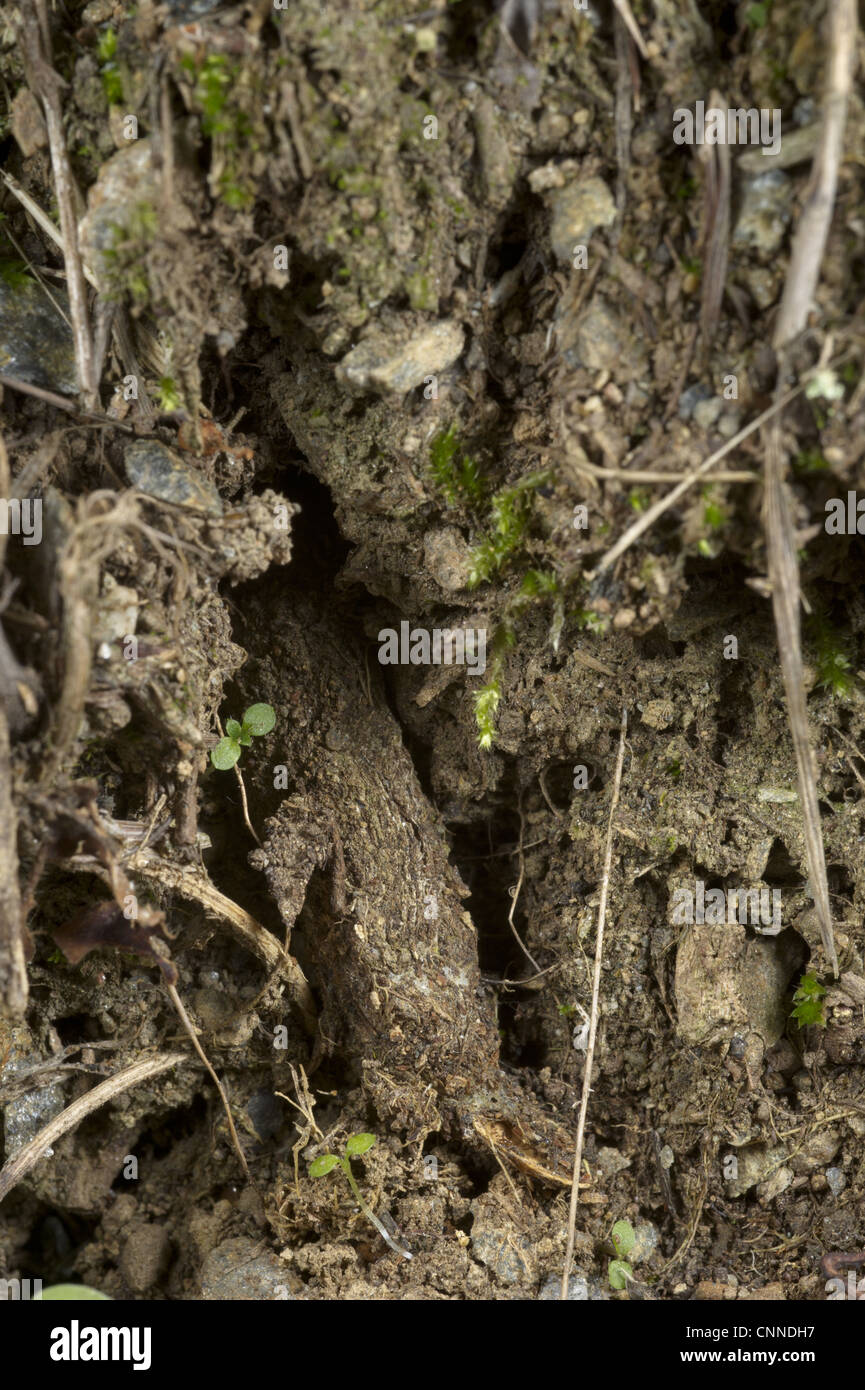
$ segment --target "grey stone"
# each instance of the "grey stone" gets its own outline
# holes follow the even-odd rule
[[[633,1264],[642,1263],[651,1258],[659,1246],[660,1240],[660,1235],[656,1226],[650,1222],[639,1223],[635,1230],[635,1242],[626,1259]]]
[[[734,1150],[735,1166],[734,1174],[725,1182],[725,1193],[731,1197],[738,1197],[759,1184],[767,1181],[777,1169],[783,1165],[786,1157],[786,1151],[778,1145],[773,1147],[763,1143],[755,1143]],[[724,1158],[725,1168],[729,1159],[725,1154]]]
[[[790,1164],[797,1174],[810,1174],[829,1165],[835,1157],[841,1145],[840,1135],[837,1130],[830,1128],[823,1128],[817,1130],[804,1141],[800,1150],[791,1157]]]
[[[597,1280],[589,1279],[579,1271],[569,1277],[567,1301],[609,1301],[610,1295]],[[537,1301],[560,1301],[561,1276],[551,1275],[545,1282],[537,1296]]]
[[[758,1185],[757,1194],[762,1203],[768,1204],[788,1189],[794,1178],[793,1170],[785,1164],[774,1171],[768,1179]]]
[[[246,1237],[234,1237],[224,1241],[207,1255],[200,1276],[202,1294],[204,1301],[293,1301],[289,1288],[289,1276],[285,1265],[259,1242]]]
[[[689,924],[681,936],[677,953],[675,985],[679,1033],[691,1044],[706,1045],[729,1041],[735,1035],[753,1034],[762,1045],[771,1046],[783,1035],[787,1023],[786,992],[791,974],[798,962],[801,943],[794,933],[784,932],[777,936],[749,937],[745,927],[736,923],[708,924]],[[745,1049],[748,1062],[758,1064],[758,1058]]]
[[[116,289],[117,263],[117,248],[129,237],[137,241],[150,220],[154,218],[159,186],[154,168],[150,141],[140,138],[113,156],[102,166],[98,179],[88,192],[88,208],[79,225],[79,239],[84,260],[104,292],[111,293]]]
[[[630,1166],[631,1160],[617,1149],[606,1146],[598,1147],[596,1158],[596,1162],[599,1173],[606,1178],[611,1177]]]
[[[719,433],[723,438],[728,439],[732,438],[740,430],[742,423],[741,412],[737,410],[724,413],[718,422],[717,428]]]
[[[473,1254],[505,1284],[534,1283],[536,1276],[534,1251],[528,1235],[519,1232],[508,1219],[508,1213],[492,1193],[485,1193],[472,1203],[473,1222],[471,1236]]]
[[[714,425],[723,409],[724,402],[719,396],[714,396],[698,401],[694,410],[694,422],[699,428],[708,430]]]
[[[678,414],[680,419],[687,420],[693,416],[698,403],[712,399],[714,394],[711,387],[703,383],[697,383],[687,388],[680,396],[678,406]]]
[[[487,1228],[471,1236],[474,1255],[486,1265],[504,1283],[515,1284],[523,1281],[532,1274],[530,1242],[527,1236],[516,1236],[510,1231]]]
[[[482,93],[475,98],[473,105],[473,118],[484,193],[491,206],[498,208],[504,206],[509,196],[516,178],[517,166],[510,149],[502,116],[496,103]]]
[[[0,373],[64,395],[74,395],[79,391],[72,330],[41,287],[33,280],[14,287],[0,278]],[[53,287],[51,292],[68,317],[69,311],[68,298],[63,290]]]
[[[612,225],[616,216],[615,199],[607,186],[600,177],[579,178],[551,194],[552,220],[550,234],[553,251],[558,259],[569,266],[572,262],[575,245],[586,245],[595,229]]]
[[[776,252],[782,243],[791,215],[793,187],[789,177],[775,168],[746,182],[743,200],[733,238],[735,243],[751,247],[764,259]]]
[[[223,512],[222,501],[215,486],[172,451],[158,441],[150,440],[137,440],[127,446],[124,452],[125,470],[130,483],[142,492],[157,499],[218,516]]]
[[[455,362],[463,350],[465,337],[462,327],[454,320],[444,320],[414,331],[400,346],[395,346],[394,333],[379,329],[361,342],[344,357],[336,370],[337,380],[350,391],[361,394],[371,392],[386,395],[403,395],[423,383],[426,377],[441,373]]]
[[[424,564],[441,588],[449,592],[463,589],[468,581],[471,570],[470,548],[461,533],[455,527],[446,527],[427,533],[424,542]]]
[[[626,325],[616,312],[600,297],[596,297],[591,306],[582,317],[577,328],[573,348],[564,355],[575,365],[581,365],[592,370],[614,370],[618,379],[626,375],[638,375],[645,366],[645,359],[638,350]]]
[[[4,1107],[5,1156],[7,1160],[15,1157],[39,1132],[46,1124],[63,1110],[65,1105],[63,1089],[59,1083],[31,1090],[23,1095],[8,1101]],[[26,1060],[19,1063],[12,1063],[6,1070],[5,1077],[7,1084],[17,1070],[22,1070],[27,1065]]]

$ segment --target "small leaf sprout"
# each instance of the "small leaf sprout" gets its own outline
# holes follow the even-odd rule
[[[315,1178],[326,1176],[338,1167],[342,1168],[352,1192],[362,1212],[379,1233],[387,1245],[404,1259],[408,1260],[412,1258],[412,1254],[394,1241],[384,1225],[367,1204],[358,1187],[351,1169],[350,1160],[352,1156],[359,1156],[369,1151],[376,1142],[376,1136],[368,1133],[360,1133],[348,1137],[343,1156],[331,1153],[323,1154],[314,1160],[309,1167],[309,1176]]]
[[[236,719],[227,719],[226,724],[226,734],[211,752],[211,763],[219,770],[227,770],[234,766],[240,757],[243,747],[250,746],[253,738],[265,735],[275,727],[276,715],[271,705],[264,703],[257,703],[247,709],[240,724]]]

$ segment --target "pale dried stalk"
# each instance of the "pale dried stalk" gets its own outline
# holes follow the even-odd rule
[[[613,0],[613,4],[621,17],[633,39],[642,57],[647,61],[649,56],[646,46],[627,0]]]
[[[99,425],[105,425],[124,433],[139,434],[133,425],[96,411],[85,410],[75,398],[64,397],[43,388],[7,375],[0,373],[0,385],[43,401],[70,414],[77,416],[79,420],[92,421]]]
[[[53,68],[48,40],[48,19],[45,0],[37,0],[38,15],[26,5],[22,7],[22,37],[29,84],[44,108],[60,220],[79,386],[86,405],[91,407],[98,403],[98,384],[96,380],[85,283],[79,247],[72,173],[64,137],[58,87],[66,85]]]
[[[59,772],[63,759],[77,735],[90,685],[93,647],[91,625],[96,605],[103,548],[96,549],[86,539],[86,521],[79,520],[64,544],[57,565],[58,586],[63,600],[62,628],[60,644],[63,660],[62,689],[54,707],[50,740],[39,777],[40,785],[50,784]]]
[[[682,481],[682,472],[648,470],[608,467],[593,464],[587,461],[571,459],[570,463],[574,470],[591,477],[622,480],[634,483],[678,483]],[[720,470],[712,475],[712,483],[752,483],[760,481],[761,474],[748,470]]]
[[[831,50],[820,140],[813,164],[808,199],[802,212],[793,243],[783,296],[774,331],[773,346],[777,351],[785,346],[805,327],[817,284],[834,207],[839,166],[842,158],[847,106],[856,56],[857,12],[855,0],[830,0],[829,19]]]
[[[764,495],[764,518],[773,606],[789,721],[795,753],[809,876],[825,954],[835,977],[839,974],[818,799],[816,768],[807,717],[800,632],[801,590],[793,524],[785,482],[785,460],[781,442],[781,419],[777,414],[766,440],[766,475]],[[786,380],[786,348],[805,327],[819,277],[834,206],[839,166],[842,158],[847,105],[856,55],[857,15],[855,0],[831,0],[829,14],[831,48],[820,142],[813,164],[808,197],[794,240],[781,307],[776,322],[773,344],[780,356],[778,382]]]
[[[701,347],[704,354],[710,350],[719,322],[727,271],[730,233],[730,205],[731,163],[729,147],[725,144],[703,144],[698,156],[705,172],[702,240],[703,266],[700,318]],[[726,99],[720,91],[713,89],[710,94],[709,110],[726,109]]]
[[[201,905],[209,913],[216,915],[226,924],[240,944],[247,948],[272,972],[279,972],[287,981],[308,1030],[315,1033],[317,1026],[316,1006],[307,980],[300,966],[271,933],[246,911],[218,890],[200,865],[177,865],[149,848],[136,849],[123,863],[130,874],[147,879]],[[92,855],[77,855],[66,861],[72,869],[83,869],[108,881],[108,875]]]
[[[619,744],[609,815],[596,938],[590,1022],[573,1166],[566,1252],[559,1299],[566,1302],[574,1249],[576,1218],[585,1130],[599,1012],[600,979],[603,954],[605,923],[614,833],[614,818],[619,799],[623,766],[627,725],[627,708],[622,709]]]
[[[199,1042],[193,1025],[175,987],[165,981],[167,991],[176,1010],[183,1026],[192,1043],[195,1050],[217,1088],[226,1116],[232,1144],[241,1164],[245,1176],[249,1179],[250,1175],[246,1159],[239,1142],[227,1095],[222,1084]]]
[[[800,635],[800,608],[801,596],[794,528],[785,485],[780,416],[776,415],[767,437],[764,501],[764,517],[773,608],[790,726],[796,759],[810,882],[819,921],[823,946],[835,977],[838,972],[816,782],[815,765],[808,726]]]
[[[5,710],[0,706],[0,1017],[22,1018],[25,1012],[28,998],[28,981],[23,940],[23,924],[18,879],[18,863],[16,845],[17,819],[12,791],[9,733]]]
[[[13,796],[9,733],[5,709],[0,708],[0,1015],[20,1018],[25,1013],[28,997],[28,979],[24,954],[22,914],[18,882],[17,819]],[[0,435],[0,497],[11,497],[11,477],[5,442]],[[0,535],[0,577],[2,577],[7,537],[5,533]]]

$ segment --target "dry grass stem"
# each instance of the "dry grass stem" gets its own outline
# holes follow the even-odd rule
[[[569,1280],[573,1259],[577,1206],[579,1198],[579,1179],[582,1163],[583,1147],[599,1012],[600,975],[603,956],[605,923],[614,833],[614,817],[618,804],[621,784],[627,726],[627,710],[623,707],[618,751],[609,816],[597,927],[589,1030],[580,1108],[575,1146],[568,1224],[567,1243],[560,1295],[562,1301],[567,1301]]]

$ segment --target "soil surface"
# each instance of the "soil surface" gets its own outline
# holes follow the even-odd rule
[[[865,604],[856,487],[865,488],[865,386],[862,323],[865,115],[858,91],[850,100],[833,218],[809,324],[781,365],[770,345],[819,133],[828,48],[823,5],[634,3],[643,55],[612,6],[540,0],[293,0],[289,4],[68,0],[44,30],[1,5],[0,349],[4,579],[0,608],[0,1093],[4,1105],[0,1272],[142,1300],[554,1299],[565,1257],[577,1112],[591,1080],[570,1296],[576,1299],[825,1300],[829,1262],[865,1248]],[[764,502],[768,427],[737,437],[797,379],[803,385],[779,416],[808,727],[838,968],[825,947],[773,607]],[[682,111],[711,101],[780,121],[713,158],[673,135]],[[81,348],[56,141],[65,152],[97,391],[79,393]],[[612,844],[591,1078],[585,1076],[607,838]],[[652,519],[646,513],[714,453],[719,457]],[[49,72],[59,74],[57,131],[41,97]],[[355,1190],[324,1157],[349,1148]],[[628,729],[617,804],[614,779],[623,710]],[[607,552],[641,518],[650,522],[608,563]]]

